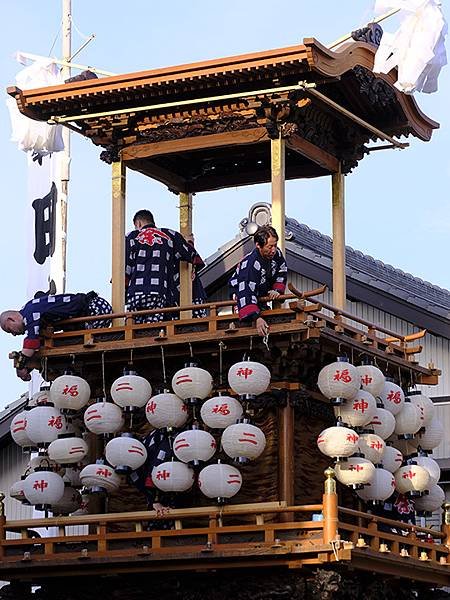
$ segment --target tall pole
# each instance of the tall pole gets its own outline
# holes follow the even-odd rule
[[[53,262],[55,263],[52,272],[52,277],[56,285],[57,292],[64,293],[66,285],[66,255],[67,233],[67,214],[68,192],[70,173],[70,128],[64,127],[62,133],[64,145],[64,149],[60,154],[58,158],[60,162],[60,186],[56,219],[56,229],[55,252]],[[71,6],[71,0],[62,0],[62,51],[63,61],[70,63],[71,57],[71,37],[72,29]],[[62,67],[61,72],[62,78],[65,80],[71,76],[71,67],[66,65]]]
[[[345,207],[344,184],[344,176],[341,171],[341,166],[337,172],[332,174],[332,227],[333,249],[333,305],[345,311],[346,305],[346,285],[345,262]]]
[[[180,192],[179,197],[179,211],[180,233],[187,239],[193,234],[192,213],[192,193],[184,192]],[[192,265],[184,261],[180,261],[180,306],[192,304]],[[192,311],[183,311],[180,315],[180,319],[187,319],[192,318]]]

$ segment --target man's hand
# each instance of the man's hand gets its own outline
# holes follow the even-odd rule
[[[195,244],[195,240],[194,235],[195,234],[191,233],[187,235],[185,239],[189,244],[193,245]]]
[[[256,327],[258,334],[262,337],[266,336],[269,332],[269,327],[267,323],[262,317],[258,317],[256,320]]]
[[[269,298],[272,300],[273,300],[279,297],[280,295],[280,294],[277,290],[271,289],[268,293]]]
[[[162,517],[170,513],[170,508],[165,506],[158,502],[154,502],[156,503],[153,503],[153,509],[156,510],[157,514],[158,517]]]
[[[16,373],[18,377],[24,381],[29,381],[31,380],[31,376],[29,370],[26,368],[22,368],[20,369],[16,369]]]

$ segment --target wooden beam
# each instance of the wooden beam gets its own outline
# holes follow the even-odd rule
[[[294,134],[286,139],[286,145],[292,150],[307,158],[323,168],[333,173],[339,171],[339,161],[336,157],[308,141],[296,134]]]
[[[271,140],[271,173],[272,195],[272,224],[279,236],[279,240],[278,245],[282,252],[285,253],[285,142],[280,133],[279,137]]]
[[[175,192],[175,193],[186,192],[188,185],[186,179],[185,179],[177,174],[155,164],[149,160],[143,159],[137,159],[132,161],[127,162],[127,167],[137,171],[162,183],[167,186],[169,190]]]
[[[179,210],[180,232],[186,240],[193,234],[192,219],[192,193],[179,193]],[[183,306],[192,304],[192,265],[184,261],[180,261],[180,306]],[[190,310],[180,312],[180,319],[192,319],[192,311]]]
[[[125,220],[126,198],[126,168],[124,162],[120,160],[112,163],[112,279],[112,293],[111,295],[113,312],[120,312],[124,311],[125,297]],[[117,320],[113,325],[120,325],[123,320]]]
[[[267,130],[263,127],[238,131],[234,131],[216,134],[203,135],[187,138],[158,142],[138,144],[124,148],[121,152],[121,156],[124,161],[153,157],[168,154],[176,154],[210,148],[217,148],[223,146],[228,146],[252,144],[268,141]]]
[[[294,447],[294,409],[290,402],[288,393],[287,405],[279,409],[279,414],[278,418],[279,424],[278,453],[278,496],[280,501],[284,501],[290,506],[294,505],[294,471],[295,467],[294,458],[295,454]],[[292,520],[292,514],[286,513],[280,516],[282,521],[287,521]]]
[[[333,305],[338,308],[344,310],[346,306],[346,285],[345,262],[345,207],[344,184],[344,177],[339,167],[338,172],[332,174],[332,212],[333,242]]]

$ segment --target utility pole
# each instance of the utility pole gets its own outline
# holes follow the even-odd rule
[[[55,252],[52,258],[51,276],[56,285],[56,289],[57,293],[64,293],[66,286],[66,255],[67,233],[67,215],[68,193],[70,174],[70,137],[71,133],[68,127],[64,127],[62,133],[64,145],[64,150],[60,153],[52,155],[60,161],[60,185],[57,185],[58,191],[58,199],[56,221],[56,229]],[[72,27],[71,0],[62,0],[62,57],[64,62],[70,63],[72,51],[71,47]],[[70,66],[66,65],[61,68],[62,79],[67,80],[71,75],[71,70]]]

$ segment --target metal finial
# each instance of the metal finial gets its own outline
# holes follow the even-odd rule
[[[326,478],[324,488],[325,494],[335,494],[336,492],[336,487],[335,472],[333,468],[329,467],[324,471],[324,474]]]
[[[450,502],[446,502],[443,504],[444,516],[444,521],[446,525],[450,525]]]

